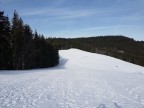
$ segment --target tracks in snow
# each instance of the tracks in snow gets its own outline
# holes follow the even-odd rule
[[[120,69],[119,62],[113,63],[115,64],[104,63],[104,66],[97,63],[98,66],[91,62],[95,57],[94,53],[91,59],[88,59],[92,56],[87,53],[82,52],[83,57],[78,53],[76,58],[69,58],[74,55],[72,55],[71,52],[65,54],[61,60],[59,67],[49,69],[41,70],[36,70],[25,72],[19,73],[21,72],[13,72],[5,74],[0,73],[0,108],[144,108],[144,74],[137,74],[129,72],[125,72],[131,69],[126,70]],[[98,60],[100,60],[100,56],[99,54]],[[111,63],[114,62],[110,58]],[[103,67],[108,65],[111,67]],[[77,61],[78,57],[80,61]],[[103,57],[102,60],[106,60]],[[87,64],[87,58],[89,62]],[[133,71],[138,70],[134,69]],[[142,73],[142,71],[139,72]]]

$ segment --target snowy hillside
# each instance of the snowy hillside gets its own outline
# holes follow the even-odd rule
[[[86,52],[76,49],[72,49],[68,50],[60,50],[60,65],[54,68],[44,69],[38,69],[27,71],[0,71],[0,108],[144,108],[144,67],[139,66],[119,60],[108,56],[91,53]]]

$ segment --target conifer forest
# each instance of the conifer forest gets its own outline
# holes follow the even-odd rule
[[[31,28],[28,24],[24,24],[23,20],[22,19],[15,10],[11,22],[7,16],[5,16],[3,11],[0,11],[0,70],[18,70],[25,69],[42,68],[51,67],[57,65],[59,62],[59,57],[58,50],[52,46],[53,45],[47,43],[43,35],[38,34],[36,30],[33,34],[33,32]]]

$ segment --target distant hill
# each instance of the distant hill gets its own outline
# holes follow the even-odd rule
[[[76,48],[90,52],[102,54],[110,56],[121,59],[125,61],[126,61],[143,66],[144,66],[144,41],[135,41],[134,39],[123,36],[117,35],[119,36],[105,36],[91,37],[73,38],[49,38],[48,37],[47,42],[53,45],[59,49],[63,49]]]

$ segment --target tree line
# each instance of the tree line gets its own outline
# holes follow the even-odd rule
[[[103,36],[91,37],[73,38],[49,38],[47,39],[48,43],[52,44],[53,45],[59,49],[63,49],[76,48],[87,51],[91,52],[96,53],[102,54],[114,57],[122,60],[136,64],[143,66],[144,66],[144,41],[136,41],[133,39],[123,36],[119,35],[113,36],[108,35],[110,36]]]
[[[59,62],[59,58],[58,49],[52,46],[51,44],[47,43],[43,35],[38,34],[36,30],[33,34],[33,32],[31,28],[28,24],[24,24],[22,19],[15,10],[11,22],[8,17],[9,16],[5,16],[3,11],[0,11],[0,70],[14,70],[27,69],[40,68],[51,67],[57,65]]]

